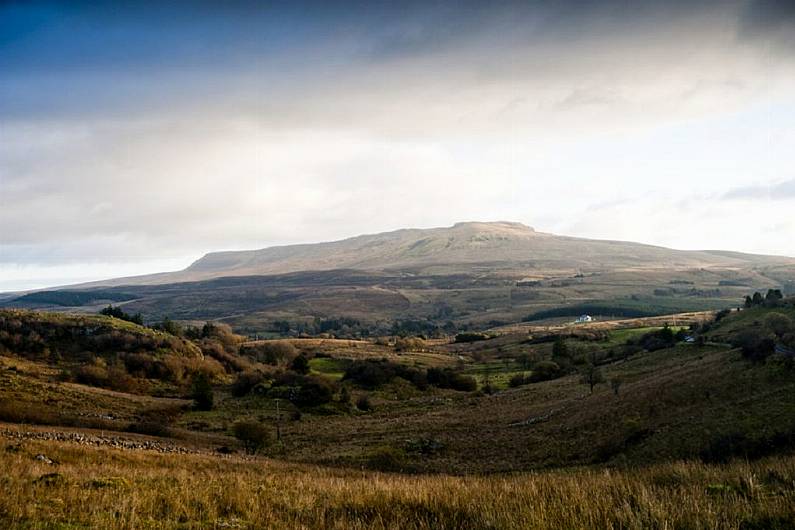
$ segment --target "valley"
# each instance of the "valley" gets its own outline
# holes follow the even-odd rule
[[[0,460],[14,473],[3,478],[4,489],[29,503],[26,509],[0,499],[0,521],[10,526],[219,527],[328,528],[584,527],[592,524],[634,528],[679,524],[685,527],[789,528],[795,491],[792,452],[795,442],[795,298],[789,295],[791,266],[783,259],[714,256],[745,262],[673,269],[649,267],[535,271],[457,263],[456,270],[338,269],[213,278],[173,283],[80,286],[7,295],[0,313]],[[80,490],[91,500],[91,509],[78,511]],[[112,510],[108,504],[115,495],[125,495],[124,505]],[[524,491],[509,503],[500,491]],[[478,510],[467,510],[465,498],[478,503]],[[637,499],[620,510],[614,506],[628,498]],[[689,503],[683,511],[673,508],[686,497]]]

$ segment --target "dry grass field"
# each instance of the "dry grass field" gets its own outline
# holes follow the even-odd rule
[[[399,475],[281,463],[272,460],[204,455],[170,455],[78,446],[64,443],[27,441],[20,445],[6,444],[0,455],[0,524],[5,528],[94,528],[145,529],[168,528],[243,528],[436,529],[484,528],[725,529],[782,529],[795,527],[795,456],[747,463],[739,461],[719,467],[686,461],[637,469],[579,469],[497,476]],[[37,454],[45,454],[58,464],[47,464],[35,459]]]

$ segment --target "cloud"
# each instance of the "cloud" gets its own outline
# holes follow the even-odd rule
[[[790,200],[795,199],[795,179],[789,180],[767,185],[757,185],[738,187],[730,190],[723,194],[722,198],[728,200],[755,200],[759,199],[772,200]]]
[[[189,261],[207,251],[322,240],[409,226],[446,225],[464,219],[514,219],[546,230],[696,246],[699,233],[683,241],[679,231],[701,219],[697,203],[680,210],[655,199],[673,188],[672,205],[687,197],[742,194],[749,182],[771,182],[795,163],[795,140],[790,127],[795,115],[795,56],[770,53],[769,40],[781,32],[778,23],[751,13],[762,8],[743,1],[686,2],[616,1],[539,2],[219,2],[175,3],[151,2],[33,2],[0,4],[0,264],[26,267],[25,278],[37,267],[95,262],[101,275],[110,264],[160,267],[159,259]],[[678,219],[663,235],[655,235],[667,214]]]

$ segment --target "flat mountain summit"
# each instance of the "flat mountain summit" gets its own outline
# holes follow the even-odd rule
[[[688,269],[713,268],[744,270],[760,267],[795,267],[795,258],[758,255],[716,250],[686,251],[626,241],[600,240],[566,236],[542,232],[518,222],[500,221],[496,222],[460,222],[452,226],[423,229],[412,228],[359,236],[328,242],[275,246],[254,250],[212,252],[200,258],[184,270],[92,282],[71,287],[89,288],[102,286],[153,285],[209,280],[224,277],[278,275],[302,272],[348,270],[426,275],[486,274],[490,273],[537,276],[628,270],[669,271]]]
[[[181,273],[196,279],[224,276],[279,274],[300,271],[346,269],[369,270],[415,270],[427,273],[436,270],[451,272],[476,266],[515,269],[582,269],[726,267],[747,265],[757,261],[795,261],[786,259],[713,251],[684,251],[637,243],[569,237],[540,232],[521,223],[501,221],[497,222],[462,222],[449,227],[422,229],[405,229],[330,242],[270,247],[258,250],[208,253]]]

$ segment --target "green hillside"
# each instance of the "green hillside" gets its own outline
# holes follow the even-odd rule
[[[0,398],[6,420],[72,426],[76,416],[123,417],[122,431],[132,421],[143,421],[157,405],[141,399],[172,399],[179,405],[163,418],[164,431],[188,433],[235,448],[234,424],[252,421],[280,431],[282,443],[265,451],[285,460],[419,472],[500,472],[575,465],[643,463],[695,458],[713,462],[738,457],[754,458],[795,448],[795,373],[791,357],[775,352],[775,345],[788,345],[795,327],[789,327],[795,308],[792,300],[719,314],[718,319],[684,328],[653,325],[642,319],[611,330],[600,324],[558,327],[538,336],[521,333],[487,336],[475,342],[390,338],[354,341],[316,338],[247,342],[216,327],[177,329],[171,334],[107,317],[4,311],[0,320],[4,364],[15,369],[4,372],[5,386]],[[208,408],[189,406],[194,397],[194,382],[207,375],[214,398]],[[774,349],[764,355],[744,344],[748,334],[772,341]],[[69,403],[67,415],[47,416],[47,411],[59,411],[55,403]],[[37,410],[39,414],[16,414],[20,410]],[[106,387],[115,393],[97,392]]]

